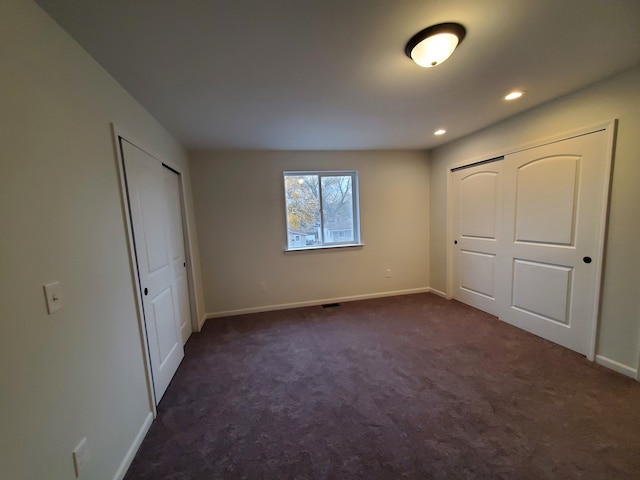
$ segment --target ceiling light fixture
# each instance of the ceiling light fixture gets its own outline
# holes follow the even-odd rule
[[[444,129],[439,129],[434,132],[434,135],[442,135],[446,133],[446,130]]]
[[[505,100],[514,100],[519,98],[523,96],[524,92],[519,90],[516,90],[511,92],[504,97]]]
[[[461,25],[457,23],[443,23],[431,26],[415,34],[408,42],[405,48],[405,54],[420,66],[429,68],[438,65],[446,60],[463,40],[466,34],[466,29]]]

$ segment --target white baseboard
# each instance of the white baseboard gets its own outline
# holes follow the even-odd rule
[[[628,366],[619,362],[610,359],[601,355],[596,355],[595,361],[599,364],[606,367],[611,369],[621,374],[632,378],[637,380],[637,369]]]
[[[113,478],[116,480],[122,480],[124,477],[142,442],[149,430],[153,421],[153,416],[152,412],[149,412],[126,454]]]
[[[321,305],[331,303],[345,302],[395,296],[422,293],[428,293],[432,291],[428,286],[422,288],[410,289],[349,296],[290,303],[283,304],[269,305],[232,310],[208,313],[206,315],[206,319],[210,319],[271,311],[313,306]]]
[[[435,294],[446,299],[451,299],[446,293],[433,288],[429,288],[429,290],[430,292]]]

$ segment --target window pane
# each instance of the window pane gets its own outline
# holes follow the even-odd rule
[[[325,242],[350,242],[354,240],[353,205],[352,182],[352,178],[349,174],[340,176],[321,176],[322,198],[322,208],[324,228]]]
[[[301,249],[326,246],[336,246],[360,243],[358,220],[357,172],[353,171],[293,171],[289,172],[285,171],[284,176],[287,236],[287,249]]]
[[[320,205],[319,180],[317,175],[301,175],[295,176],[285,175],[285,193],[287,213],[287,230],[288,244],[290,248],[320,245]]]

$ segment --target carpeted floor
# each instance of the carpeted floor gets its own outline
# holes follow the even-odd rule
[[[515,328],[470,307],[428,293],[347,303],[331,308],[313,307],[209,320],[201,333],[192,335],[187,344],[185,358],[159,406],[158,415],[126,475],[126,480],[272,479],[640,479],[640,384],[588,361],[584,357]]]

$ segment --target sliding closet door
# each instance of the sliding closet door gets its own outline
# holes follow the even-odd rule
[[[604,130],[506,156],[504,167],[504,208],[502,235],[502,256],[499,288],[507,292],[507,302],[499,315],[505,321],[583,354],[591,356],[598,308],[604,215],[608,192],[608,177],[610,157],[607,151],[607,135]]]
[[[169,238],[170,256],[173,266],[175,277],[177,300],[177,318],[183,345],[185,344],[192,332],[188,282],[184,241],[184,233],[182,219],[182,213],[180,179],[179,174],[165,166],[164,173],[165,196],[167,203],[167,218],[169,230]]]
[[[161,162],[121,138],[121,143],[129,207],[132,225],[138,274],[151,370],[156,404],[159,402],[184,355],[178,319],[178,296],[171,250],[171,237],[167,212],[167,202],[165,192],[165,169]]]
[[[500,257],[501,214],[502,209],[502,160],[492,162],[453,171],[454,223],[454,239],[455,247],[453,272],[454,298],[484,311],[498,315],[498,303],[503,301],[502,294],[498,289],[498,268],[497,263]]]

